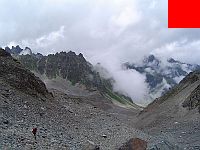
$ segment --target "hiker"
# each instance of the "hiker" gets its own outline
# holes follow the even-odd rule
[[[32,131],[33,134],[36,141],[36,138],[37,128],[33,128]]]

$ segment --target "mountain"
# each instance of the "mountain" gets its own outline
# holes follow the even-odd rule
[[[26,48],[22,50],[19,54],[20,55],[32,55],[32,50],[28,47],[24,47]]]
[[[137,126],[139,129],[143,129],[153,135],[159,135],[161,138],[163,134],[164,135],[170,137],[174,137],[174,141],[178,144],[183,146],[180,146],[185,149],[195,149],[195,146],[198,147],[200,143],[199,144],[200,128],[199,129],[200,121],[200,71],[195,71],[188,74],[180,83],[160,97],[155,100],[142,110],[138,116]]]
[[[139,112],[132,109],[127,109],[114,105],[110,100],[106,98],[97,91],[83,91],[87,94],[83,95],[71,95],[57,89],[50,89],[37,77],[16,59],[12,57],[10,53],[9,53],[0,48],[0,119],[0,145],[1,149],[62,149],[85,149],[89,150],[96,149],[114,149],[121,146],[127,139],[136,135],[145,138],[149,137],[141,131],[137,131],[136,129],[125,124],[126,120],[137,112]],[[79,57],[80,61],[84,61],[81,55],[78,56],[73,53],[68,53],[74,57]],[[35,139],[32,131],[35,127],[37,130]],[[74,61],[72,58],[72,63],[76,63]],[[80,78],[71,78],[75,80]],[[61,81],[65,83],[63,78]]]
[[[14,46],[11,47],[13,48],[5,47],[5,51],[11,54],[12,55],[32,55],[32,51],[29,47],[25,47],[25,49],[22,49],[18,44],[16,47]]]
[[[48,79],[48,83],[57,87],[59,87],[55,84],[60,84],[60,80],[64,79],[72,84],[66,83],[65,87],[68,86],[65,91],[72,91],[73,88],[83,86],[80,88],[84,88],[90,91],[99,91],[105,97],[109,99],[114,103],[121,106],[130,107],[138,109],[141,109],[141,107],[133,103],[131,99],[123,95],[113,91],[112,83],[113,81],[111,78],[107,79],[101,77],[99,72],[96,70],[96,66],[94,66],[87,61],[81,53],[77,55],[73,51],[66,52],[62,52],[45,56],[39,53],[35,54],[28,48],[23,49],[18,55],[14,54],[13,55],[16,59],[20,61],[26,68],[34,72],[38,76],[42,78],[45,83]],[[25,51],[31,52],[26,55],[19,55]],[[80,93],[82,92],[77,92]]]
[[[148,150],[157,149],[169,150],[192,149],[198,149],[200,128],[199,101],[200,74],[198,71],[188,74],[180,83],[165,94],[161,98],[157,99],[141,111],[136,106],[129,109],[117,106],[112,103],[109,98],[112,97],[117,99],[115,94],[110,90],[111,96],[99,91],[98,86],[94,91],[94,87],[89,84],[89,90],[76,86],[80,82],[86,79],[77,80],[78,82],[74,85],[67,85],[71,82],[66,79],[62,78],[58,71],[56,74],[56,78],[54,78],[54,68],[47,79],[46,67],[44,67],[44,73],[40,74],[38,70],[38,60],[45,59],[45,66],[49,56],[43,56],[39,54],[26,55],[27,66],[34,68],[35,67],[37,72],[33,73],[24,67],[20,61],[12,57],[10,53],[0,49],[0,115],[0,129],[1,133],[0,140],[1,149],[85,149],[89,150],[100,149],[118,149],[125,150],[129,148],[137,146],[142,147],[143,143]],[[70,60],[76,65],[80,60],[76,58],[81,56],[72,54],[75,60]],[[32,128],[37,128],[36,138],[33,137]],[[58,55],[70,56],[68,53],[58,53]],[[56,54],[50,57],[53,61]],[[58,66],[57,62],[61,58],[57,58],[55,62]],[[33,66],[35,59],[37,63]],[[86,71],[82,70],[83,75]],[[73,80],[78,78],[69,78]],[[41,76],[37,78],[35,75]]]
[[[11,47],[13,48],[5,47],[5,51],[9,52],[11,54],[16,54],[16,55],[20,54],[23,50],[22,47],[21,49],[19,45],[15,46],[17,47],[13,46]]]
[[[165,61],[158,58],[153,55],[144,58],[143,62],[139,64],[136,64],[126,63],[122,65],[127,69],[133,69],[146,76],[146,83],[148,84],[150,97],[153,99],[157,98],[163,95],[167,91],[171,88],[178,84],[183,78],[191,72],[196,70],[200,70],[200,66],[195,64],[189,64],[174,60],[175,59],[171,58]]]

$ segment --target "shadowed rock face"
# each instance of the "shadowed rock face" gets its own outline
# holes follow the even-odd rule
[[[183,103],[182,106],[185,107],[189,108],[189,110],[193,109],[198,108],[199,114],[200,112],[200,84],[191,94]]]
[[[8,52],[0,48],[0,57],[11,57],[11,54]]]
[[[32,73],[28,70],[23,67],[16,59],[12,58],[10,54],[4,50],[2,49],[0,49],[0,79],[6,82],[12,86],[22,91],[31,95],[37,96],[39,94],[43,96],[46,96],[51,95],[48,92],[44,83]]]
[[[64,78],[62,79],[67,79],[72,82],[72,84],[80,83],[85,85],[89,88],[91,87],[95,87],[102,91],[103,87],[102,81],[98,73],[94,71],[92,65],[86,61],[82,54],[77,55],[73,52],[71,51],[67,53],[66,52],[62,52],[54,54],[51,54],[47,56],[43,56],[37,57],[37,53],[36,55],[31,55],[19,56],[19,61],[27,68],[33,71],[35,71],[42,75],[46,76],[50,79],[58,77],[58,76]]]

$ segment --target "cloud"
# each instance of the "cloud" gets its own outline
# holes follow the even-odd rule
[[[57,42],[60,38],[64,38],[64,26],[61,26],[59,30],[57,31],[51,32],[50,34],[42,36],[42,37],[36,39],[36,44],[41,47],[48,47],[50,45],[56,44],[54,43]]]
[[[120,70],[115,70],[113,76],[116,82],[113,86],[114,87],[114,91],[121,93],[129,97],[136,103],[145,106],[143,105],[147,105],[149,101],[148,102],[147,96],[148,90],[147,85],[145,82],[145,76],[141,74],[134,70],[126,70],[118,69]]]
[[[107,72],[106,73],[104,69],[103,71],[99,73],[104,75],[102,76],[108,78],[112,77],[115,81],[113,84],[113,90],[116,92],[120,93],[129,97],[136,103],[140,105],[146,105],[150,102],[148,98],[147,94],[149,91],[148,86],[145,81],[146,80],[146,76],[141,74],[134,70],[128,70],[124,69],[122,65],[122,60],[121,62],[118,55],[117,57],[117,54],[108,52],[101,55],[96,55],[91,61],[95,63],[100,62],[101,62],[102,67],[103,66],[107,68],[105,69],[109,71]],[[99,68],[98,71],[101,71]],[[112,58],[111,56],[112,53]]]
[[[8,44],[3,47],[7,46],[11,47],[14,46],[19,45],[23,47],[27,47],[27,46],[32,48],[34,52],[40,52],[39,50],[43,49],[43,52],[44,53],[46,54],[51,53],[55,53],[56,51],[57,50],[50,48],[52,49],[48,49],[46,48],[54,47],[57,43],[58,45],[58,41],[64,40],[65,36],[64,35],[65,28],[66,27],[62,26],[56,31],[53,31],[46,35],[44,35],[35,39],[27,39],[19,41],[18,42],[12,41]],[[47,51],[45,52],[44,52],[45,50]],[[52,51],[49,51],[50,50]]]
[[[200,64],[200,59],[199,61],[200,53],[200,40],[198,40],[190,41],[186,39],[183,39],[179,41],[173,41],[175,42],[168,43],[159,48],[156,49],[152,52],[155,54],[165,58],[174,58],[183,62],[191,63],[196,64],[194,63]]]

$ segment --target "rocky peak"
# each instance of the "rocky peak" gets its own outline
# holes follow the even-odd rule
[[[148,65],[155,64],[155,66],[158,66],[160,62],[158,58],[157,58],[153,55],[149,55],[148,57],[144,58],[143,63],[144,61],[144,64]]]
[[[75,58],[76,54],[76,53],[71,51],[70,50],[67,54],[70,56],[74,56]],[[64,53],[66,53],[65,51]]]
[[[5,51],[9,53],[12,53],[10,48],[9,47],[5,47]]]
[[[11,54],[10,53],[6,51],[1,48],[0,49],[0,57],[11,57]]]
[[[168,62],[171,63],[177,63],[179,61],[177,61],[172,58],[168,59]]]
[[[28,47],[24,47],[26,48],[22,50],[19,54],[20,55],[32,55],[32,50]]]
[[[156,59],[154,55],[150,55],[147,59],[148,62],[152,62]]]
[[[81,52],[78,56],[82,58],[84,58],[82,53]]]
[[[17,47],[13,46],[12,46],[11,50],[9,47],[5,47],[5,51],[9,52],[11,54],[17,55],[21,53],[23,51],[22,47],[21,49],[19,45],[15,46]]]
[[[15,54],[19,54],[23,49],[19,47],[21,46],[17,45],[15,48],[13,45],[11,51]]]

